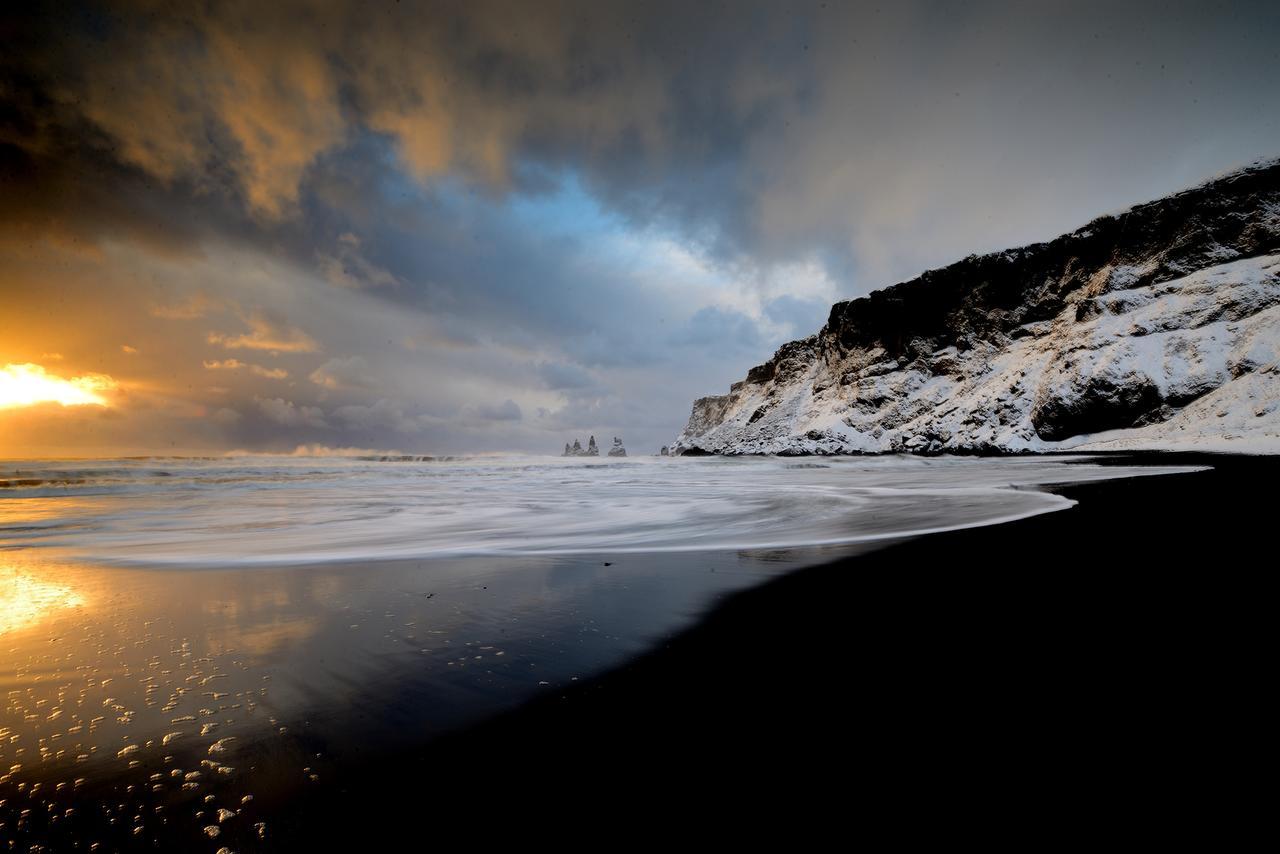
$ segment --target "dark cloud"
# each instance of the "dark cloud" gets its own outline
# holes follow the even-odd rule
[[[313,383],[329,390],[376,387],[377,381],[366,360],[358,355],[349,357],[330,359],[311,372],[308,378]]]
[[[538,365],[537,371],[548,389],[556,390],[575,390],[592,388],[597,385],[596,379],[587,371],[581,367],[572,363],[554,362],[545,362]]]
[[[754,320],[743,313],[714,306],[709,306],[696,311],[680,331],[671,337],[671,344],[678,346],[703,346],[713,341],[718,346],[745,353],[759,352],[765,339],[758,325]]]
[[[790,337],[799,338],[818,331],[825,322],[830,312],[831,306],[828,302],[820,299],[798,297],[784,294],[763,304],[763,312],[772,321],[788,329]]]
[[[345,427],[359,435],[372,436],[385,435],[384,431],[406,434],[420,433],[424,425],[418,416],[406,410],[406,406],[399,401],[383,398],[368,405],[348,405],[337,408],[333,414]]]
[[[478,418],[485,421],[518,421],[522,419],[522,412],[518,404],[508,399],[499,404],[495,405],[482,404],[474,407],[473,414]]]
[[[591,192],[639,226],[667,221],[688,241],[721,255],[778,258],[819,249],[859,270],[913,271],[919,260],[901,244],[921,224],[956,235],[934,254],[1065,227],[1102,209],[1144,198],[1250,158],[1272,154],[1278,135],[1275,82],[1280,15],[1273,4],[1004,4],[540,3],[314,4],[276,3],[52,5],[9,18],[4,66],[8,176],[37,180],[4,203],[9,208],[78,210],[110,229],[141,227],[137,191],[107,192],[150,182],[239,208],[261,225],[293,215],[309,191],[359,220],[363,184],[386,166],[379,157],[359,159],[373,173],[315,176],[318,165],[373,133],[389,140],[398,165],[425,182],[452,175],[487,193],[543,192],[565,168],[581,172]],[[356,283],[390,284],[381,267],[335,243],[324,257],[331,273]],[[178,227],[204,228],[215,211],[177,218]],[[977,206],[980,212],[961,221],[930,222]],[[175,240],[173,220],[151,223]]]

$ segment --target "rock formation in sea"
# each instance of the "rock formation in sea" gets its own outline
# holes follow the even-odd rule
[[[836,304],[818,334],[786,344],[723,395],[698,399],[672,453],[805,454],[904,452],[1030,452],[1061,449],[1197,448],[1280,452],[1280,162],[1272,160],[1094,222],[1049,242],[966,259],[862,298]]]
[[[608,456],[613,457],[624,457],[627,455],[621,439],[617,437],[614,437],[612,446],[608,452]]]
[[[598,456],[600,452],[592,435],[585,450],[581,445],[579,440],[575,439],[571,447],[567,442],[562,456]]]

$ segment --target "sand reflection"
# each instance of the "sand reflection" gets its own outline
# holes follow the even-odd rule
[[[457,559],[265,568],[152,570],[52,561],[33,550],[9,553],[0,567],[0,844],[61,839],[64,849],[122,835],[136,847],[194,848],[209,843],[211,826],[238,850],[258,846],[271,824],[271,804],[336,776],[364,756],[392,754],[603,670],[646,646],[653,634],[680,622],[713,595],[785,569],[785,562],[760,563],[729,554],[672,554],[649,560],[627,555]]]
[[[18,567],[0,565],[0,637],[36,625],[53,613],[69,608],[82,607],[85,603],[84,597],[70,586],[38,577]]]

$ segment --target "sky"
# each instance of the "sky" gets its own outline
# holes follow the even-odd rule
[[[0,457],[253,452],[555,453],[571,440],[622,438],[631,453],[653,453],[681,430],[694,398],[722,392],[786,341],[819,331],[831,306],[972,254],[1049,239],[1098,217],[1280,153],[1280,3],[347,2],[114,2],[106,4],[12,4],[0,13],[0,408]]]

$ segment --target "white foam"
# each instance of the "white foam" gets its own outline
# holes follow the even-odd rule
[[[1085,458],[678,458],[576,459],[509,457],[420,462],[255,457],[208,460],[56,462],[23,463],[20,474],[41,484],[7,490],[0,500],[0,548],[42,548],[70,558],[114,564],[192,566],[262,565],[486,554],[499,555],[767,548],[871,541],[1002,522],[1071,506],[1066,498],[1034,489],[1043,485],[1189,470],[1185,467],[1134,467],[1096,464]],[[0,474],[12,477],[16,464],[6,464]]]

